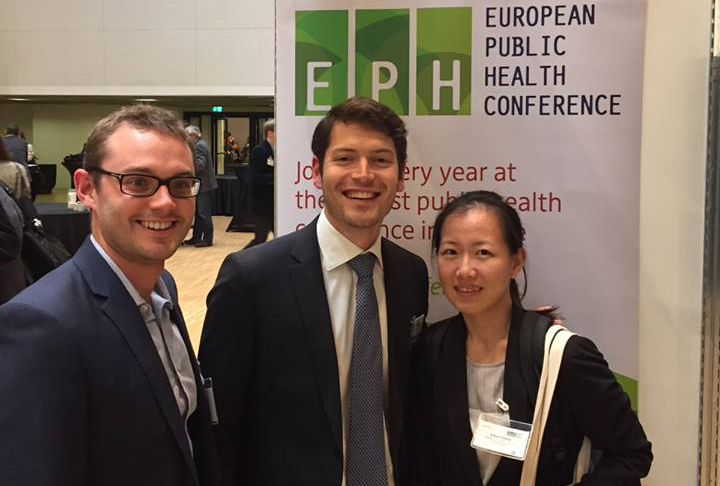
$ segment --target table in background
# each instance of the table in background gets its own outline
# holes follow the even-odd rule
[[[254,228],[253,219],[249,209],[249,196],[246,178],[246,173],[248,168],[248,164],[243,164],[227,163],[226,168],[235,172],[232,174],[217,175],[218,188],[215,192],[213,200],[213,215],[231,215],[233,218],[225,231],[253,232]]]
[[[213,203],[212,214],[230,216],[234,215],[235,208],[239,197],[239,193],[238,182],[236,176],[232,174],[216,175],[218,187],[214,192],[213,197]]]
[[[51,194],[56,183],[57,167],[55,164],[29,164],[33,194]]]
[[[73,211],[67,208],[67,203],[36,203],[39,218],[42,222],[44,231],[54,236],[60,240],[72,255],[76,252],[90,233],[90,213]]]

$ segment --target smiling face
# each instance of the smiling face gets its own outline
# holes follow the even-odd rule
[[[448,299],[465,317],[478,317],[495,315],[499,313],[508,312],[511,306],[510,281],[521,271],[524,264],[525,254],[522,248],[515,254],[511,254],[503,236],[501,224],[496,214],[483,206],[475,206],[468,209],[448,215],[443,225],[437,257],[437,263],[441,284]]]
[[[333,126],[328,147],[325,153],[322,170],[318,158],[313,158],[313,174],[315,187],[323,190],[327,218],[338,231],[361,248],[367,248],[373,243],[379,234],[383,219],[390,210],[396,193],[404,189],[403,181],[399,177],[399,167],[393,139],[381,132],[372,130],[359,125],[337,122]]]
[[[118,180],[110,176],[98,173],[93,176],[80,168],[76,173],[75,180],[79,198],[92,212],[92,232],[98,242],[118,266],[127,274],[139,268],[163,269],[164,261],[174,253],[186,235],[192,222],[195,204],[195,198],[172,198],[166,186],[162,186],[150,197],[138,197],[127,195],[121,192]],[[192,154],[187,144],[180,140],[154,131],[137,129],[123,123],[106,141],[107,154],[100,163],[103,170],[116,173],[130,173],[151,175],[163,179],[183,175],[194,175]]]

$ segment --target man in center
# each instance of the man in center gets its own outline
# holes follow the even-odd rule
[[[312,139],[314,185],[323,191],[325,207],[321,215],[301,230],[256,247],[229,255],[220,269],[217,281],[208,298],[208,307],[199,356],[205,373],[213,378],[219,417],[218,442],[226,484],[251,484],[259,486],[397,486],[398,462],[405,413],[412,322],[419,322],[427,311],[427,269],[422,259],[380,236],[383,219],[390,210],[395,194],[403,190],[402,170],[406,161],[407,133],[402,120],[386,106],[365,98],[353,98],[333,108],[316,128]]]

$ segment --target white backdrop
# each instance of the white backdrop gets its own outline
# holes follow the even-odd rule
[[[645,14],[645,0],[605,0],[575,6],[594,15],[574,23],[569,4],[564,16],[551,15],[542,25],[527,26],[535,1],[515,1],[526,25],[499,26],[499,13],[487,1],[366,1],[299,0],[277,2],[276,106],[278,137],[276,172],[278,234],[285,234],[310,221],[320,211],[309,175],[311,134],[320,116],[296,116],[295,11],[348,10],[348,95],[354,94],[355,9],[409,9],[409,109],[404,119],[410,131],[406,194],[395,200],[403,208],[392,211],[386,219],[389,232],[405,230],[405,237],[392,239],[425,258],[431,268],[428,225],[432,224],[437,208],[450,195],[479,188],[494,190],[521,203],[531,201],[520,213],[527,232],[529,288],[525,303],[528,308],[541,303],[556,304],[572,329],[594,339],[616,372],[637,379],[637,353],[640,118]],[[415,81],[418,8],[443,7],[472,7],[472,62],[469,115],[418,115]],[[513,96],[534,102],[525,115],[498,115],[496,99]],[[440,293],[435,270],[431,269],[431,321],[449,315],[451,310]],[[498,49],[488,49],[488,42],[522,42],[520,56],[502,56]],[[504,81],[512,86],[493,86],[487,77],[488,69],[503,67],[511,76]],[[580,114],[580,95],[600,101],[601,113]],[[545,39],[558,39],[558,49],[542,57]],[[542,4],[553,8],[561,2],[548,1]],[[543,79],[543,73],[560,73]]]

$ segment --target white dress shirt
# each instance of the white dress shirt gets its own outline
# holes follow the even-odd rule
[[[320,251],[323,277],[326,291],[333,331],[337,358],[343,432],[343,457],[344,459],[347,439],[349,409],[348,382],[351,359],[355,312],[355,296],[357,277],[346,262],[365,251],[357,246],[337,231],[328,220],[323,210],[318,220],[317,234]],[[388,411],[388,353],[387,310],[380,236],[366,252],[375,254],[377,261],[373,273],[373,281],[377,299],[383,352],[383,372],[385,417]],[[383,422],[384,428],[385,454],[387,468],[388,486],[394,486],[393,470],[388,443],[387,424],[384,416]],[[347,485],[344,473],[341,486]]]
[[[170,317],[170,310],[173,305],[168,289],[163,279],[159,277],[151,294],[151,303],[146,302],[123,272],[91,235],[90,239],[96,249],[120,280],[137,306],[160,358],[179,409],[183,421],[191,453],[193,449],[187,426],[187,420],[197,407],[197,388],[190,358],[180,332],[177,326]]]

